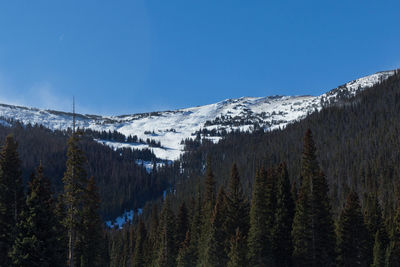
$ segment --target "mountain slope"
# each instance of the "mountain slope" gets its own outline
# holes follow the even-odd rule
[[[118,116],[77,115],[77,125],[82,128],[87,128],[99,131],[117,131],[125,135],[135,135],[144,140],[148,138],[160,142],[162,147],[158,148],[151,148],[158,158],[172,160],[178,159],[183,152],[182,140],[193,136],[201,129],[213,130],[220,133],[239,129],[243,131],[250,130],[260,127],[266,130],[271,130],[284,127],[288,124],[303,118],[314,111],[319,110],[324,106],[336,103],[343,97],[353,97],[357,92],[374,85],[393,75],[395,71],[385,71],[376,73],[347,83],[319,96],[281,96],[259,97],[244,97],[237,99],[231,99],[208,105],[171,111],[157,112]],[[40,124],[50,129],[66,129],[72,125],[72,114],[63,112],[22,107],[0,104],[0,116],[20,121],[26,124]],[[114,148],[129,147],[141,149],[150,147],[146,144],[134,143],[129,144],[97,140]],[[211,140],[218,141],[220,137],[216,136],[209,136]]]

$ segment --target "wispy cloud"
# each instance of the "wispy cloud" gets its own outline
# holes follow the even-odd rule
[[[61,93],[54,88],[50,81],[43,81],[37,82],[32,85],[21,88],[17,88],[17,86],[0,72],[0,103],[15,105],[17,105],[47,109],[70,111],[72,107],[72,97],[66,97]]]

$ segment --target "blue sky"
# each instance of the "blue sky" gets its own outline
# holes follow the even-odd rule
[[[355,78],[378,71],[400,67],[400,1],[256,1],[216,1],[166,0],[96,1],[18,1],[0,1],[0,102],[63,110],[70,110],[72,95],[77,98],[78,111],[86,113],[122,114],[179,108],[207,104],[230,98],[249,96],[319,94]]]

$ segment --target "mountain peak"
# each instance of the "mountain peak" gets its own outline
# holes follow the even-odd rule
[[[141,143],[121,143],[104,140],[97,141],[116,148],[125,147],[140,149],[149,148],[160,158],[170,160],[176,160],[183,152],[184,145],[180,141],[189,138],[193,138],[199,130],[205,131],[204,137],[216,142],[221,139],[221,132],[229,132],[233,130],[252,131],[256,128],[261,128],[265,130],[271,130],[284,127],[288,124],[301,119],[316,110],[320,110],[324,104],[332,104],[341,97],[351,97],[361,90],[372,86],[386,79],[395,73],[395,71],[383,71],[351,81],[319,96],[286,96],[278,95],[263,97],[242,97],[235,99],[227,99],[213,104],[170,111],[155,112],[118,116],[77,115],[77,126],[98,131],[117,131],[127,136],[134,135],[143,140],[150,139],[161,143],[161,147],[151,147],[147,144]],[[72,126],[72,114],[70,113],[0,104],[0,117],[17,120],[25,124],[40,124],[48,128],[63,130]]]

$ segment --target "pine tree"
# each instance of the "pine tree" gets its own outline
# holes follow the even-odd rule
[[[230,267],[243,267],[247,266],[246,253],[247,253],[246,248],[246,241],[245,239],[238,228],[237,228],[235,233],[235,237],[232,238],[230,243],[230,247],[229,260],[227,266]]]
[[[16,237],[16,226],[19,221],[19,216],[23,208],[25,202],[25,198],[21,174],[20,162],[17,150],[18,146],[12,135],[6,136],[5,144],[0,153],[0,166],[1,170],[0,175],[0,257],[6,266],[9,264],[9,260],[8,253],[13,244]]]
[[[248,253],[247,257],[250,266],[274,266],[273,261],[272,249],[270,240],[266,226],[266,224],[268,213],[265,198],[266,200],[266,182],[264,173],[265,171],[263,169],[257,172],[255,180],[253,187],[251,204],[250,213],[250,226],[248,240]]]
[[[152,208],[150,226],[148,233],[148,247],[147,251],[145,251],[146,260],[149,264],[149,265],[153,264],[154,265],[156,260],[158,256],[159,238],[159,225],[158,206],[154,204],[153,203]]]
[[[211,224],[215,202],[216,198],[215,187],[216,182],[215,181],[213,172],[211,168],[211,161],[208,157],[207,164],[206,175],[204,183],[205,183],[205,189],[202,206],[201,229],[201,233],[199,237],[198,252],[198,258],[199,264],[205,261],[203,260],[208,256],[206,255],[208,247],[207,243],[208,243],[211,231]]]
[[[190,267],[195,266],[196,262],[196,258],[194,256],[190,247],[190,235],[188,230],[186,233],[186,234],[184,242],[183,242],[181,247],[179,250],[177,258],[177,267]]]
[[[305,184],[308,181],[303,181],[302,185],[298,193],[294,219],[293,220],[292,232],[293,250],[293,260],[294,266],[313,266],[313,257],[312,253],[313,247],[312,245],[313,241],[312,237],[313,235],[311,214],[310,197],[306,189],[309,186]]]
[[[63,222],[64,222],[66,215],[66,209],[64,203],[62,194],[59,194],[56,199],[55,202],[55,207],[54,212],[56,220],[55,228],[56,230],[56,237],[58,241],[59,246],[57,248],[58,254],[60,254],[62,259],[64,260],[63,265],[66,265],[67,260],[68,246],[68,237],[67,230]]]
[[[65,259],[58,249],[61,245],[57,237],[57,219],[54,212],[55,206],[51,190],[50,181],[43,176],[43,168],[40,164],[36,173],[29,184],[29,193],[26,200],[26,207],[22,212],[20,216],[21,219],[17,226],[18,234],[10,253],[13,263],[17,266],[60,266],[65,264]]]
[[[201,195],[199,191],[197,191],[197,198],[192,205],[193,207],[191,222],[190,229],[190,244],[189,248],[190,250],[189,254],[194,255],[192,256],[196,259],[196,263],[199,258],[199,253],[200,248],[199,247],[201,243],[202,218],[202,205],[201,207],[202,202]]]
[[[81,266],[100,266],[102,258],[102,254],[104,253],[103,242],[103,224],[101,219],[99,215],[100,202],[100,197],[98,193],[98,190],[93,177],[91,177],[88,182],[87,188],[86,188],[84,196],[84,205],[82,209],[82,218],[77,245],[81,248],[80,255]]]
[[[273,248],[275,261],[277,266],[287,267],[292,265],[292,260],[291,262],[293,248],[292,245],[292,239],[291,235],[294,213],[294,202],[292,198],[291,187],[287,170],[286,165],[284,163],[279,166],[277,173],[276,200],[277,199],[276,205],[275,218],[275,222],[272,235],[272,246]]]
[[[388,243],[388,238],[384,223],[382,217],[382,210],[378,201],[376,194],[368,194],[364,202],[364,216],[365,224],[367,228],[368,232],[367,245],[367,262],[369,266],[374,262],[375,254],[375,250],[379,248],[379,250],[385,251]],[[377,240],[379,243],[377,245]],[[375,236],[378,234],[378,237]]]
[[[384,245],[381,239],[381,236],[378,229],[378,231],[376,232],[373,250],[373,262],[371,266],[372,267],[385,267],[385,250]]]
[[[170,204],[170,199],[169,201],[170,196],[166,196],[161,214],[160,223],[160,235],[161,235],[159,244],[160,244],[156,266],[162,267],[167,266],[174,266],[176,262],[177,250],[177,246],[175,238],[175,217],[171,209]]]
[[[239,175],[236,164],[233,164],[231,171],[231,175],[228,186],[228,191],[226,197],[226,221],[224,225],[227,236],[226,237],[226,252],[229,253],[230,247],[230,240],[236,236],[236,229],[239,228],[240,232],[245,236],[247,236],[249,227],[249,205],[247,200],[244,195]]]
[[[176,240],[179,247],[181,247],[182,243],[184,242],[186,237],[186,233],[188,232],[189,228],[188,212],[186,207],[185,202],[182,202],[179,208],[179,210],[177,216],[177,227]]]
[[[226,266],[227,258],[226,253],[224,249],[224,242],[226,235],[223,229],[224,218],[222,214],[224,202],[217,201],[212,214],[210,229],[206,237],[206,241],[204,249],[205,253],[200,259],[199,266]]]
[[[142,220],[140,219],[137,227],[135,245],[133,259],[133,266],[137,267],[146,266],[146,261],[145,254],[146,244],[147,232],[144,224]]]
[[[361,211],[358,195],[353,190],[349,195],[346,201],[346,204],[340,216],[338,232],[338,242],[339,262],[340,266],[350,267],[351,266],[367,266],[366,258],[367,248],[367,231]]]
[[[328,187],[325,176],[320,170],[316,156],[316,148],[313,140],[311,131],[307,130],[304,140],[304,145],[301,166],[301,176],[302,182],[299,190],[292,232],[293,242],[293,261],[296,266],[302,266],[306,265],[313,266],[335,266],[335,236],[330,204],[328,196]]]
[[[78,232],[81,226],[82,218],[82,209],[84,205],[85,193],[87,185],[87,174],[85,168],[86,159],[82,151],[78,146],[78,135],[75,133],[69,138],[68,145],[66,169],[63,180],[64,184],[64,199],[67,211],[66,217],[64,223],[68,231],[68,260],[69,266],[73,267],[77,260],[75,257],[75,251],[78,234]]]
[[[268,231],[268,236],[270,240],[271,243],[272,241],[272,231],[274,227],[275,223],[275,216],[277,200],[276,197],[277,197],[276,186],[276,172],[274,168],[271,168],[267,170],[268,171],[262,173],[263,177],[264,180],[265,178],[266,184],[265,192],[266,212],[266,227]]]
[[[386,253],[386,266],[389,267],[399,267],[400,265],[400,204],[398,204],[398,205],[392,228],[390,232],[390,240]]]

